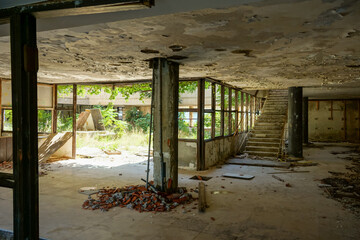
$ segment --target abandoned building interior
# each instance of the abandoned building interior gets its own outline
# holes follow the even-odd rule
[[[227,239],[360,239],[360,0],[175,0],[0,0],[0,239]]]

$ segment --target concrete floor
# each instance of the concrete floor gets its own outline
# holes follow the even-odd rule
[[[78,165],[68,165],[52,164],[52,171],[47,175],[40,178],[40,230],[41,236],[50,239],[188,239],[341,239],[360,239],[359,218],[342,207],[340,203],[325,197],[322,190],[318,188],[319,179],[329,176],[328,171],[344,171],[347,161],[339,158],[347,155],[332,155],[330,151],[345,151],[350,149],[343,144],[335,145],[318,145],[314,148],[308,148],[304,150],[305,159],[318,162],[319,166],[298,168],[297,170],[309,170],[311,173],[295,173],[278,175],[293,187],[286,187],[284,183],[277,180],[267,173],[277,171],[272,168],[251,167],[228,165],[202,172],[199,174],[213,177],[207,184],[207,198],[210,206],[205,213],[199,214],[193,203],[184,207],[187,213],[180,207],[169,213],[139,213],[133,210],[119,208],[115,208],[107,212],[83,210],[81,206],[86,196],[78,193],[79,188],[87,186],[94,186],[101,187],[114,186],[121,187],[128,184],[141,184],[140,178],[145,176],[146,165],[139,163],[130,164],[109,168],[100,167],[94,168]],[[12,229],[12,190],[0,188],[0,229]],[[197,172],[186,170],[180,170],[180,186],[195,188],[199,182],[188,179]],[[227,172],[248,174],[255,175],[251,181],[221,178],[221,174]],[[232,193],[215,195],[209,193],[216,190],[230,191]]]

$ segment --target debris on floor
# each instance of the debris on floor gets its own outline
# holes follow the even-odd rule
[[[78,192],[82,194],[89,195],[91,195],[99,192],[99,190],[95,187],[83,187],[79,189]]]
[[[169,211],[173,209],[181,204],[185,204],[190,203],[195,200],[189,192],[188,194],[185,188],[180,188],[178,193],[169,194],[161,192],[155,193],[146,189],[145,185],[138,185],[134,186],[127,186],[123,188],[108,188],[100,189],[96,195],[96,199],[89,196],[89,198],[83,203],[82,208],[85,209],[94,210],[99,209],[103,211],[107,211],[112,208],[118,206],[124,208],[134,209],[140,212],[162,212]]]
[[[311,161],[295,161],[297,162],[293,162],[292,161],[291,166],[315,166],[319,164]]]
[[[232,173],[226,173],[221,175],[224,177],[231,178],[243,179],[246,180],[250,180],[254,178],[254,176],[252,175],[235,174]]]
[[[234,192],[228,191],[211,191],[211,194],[217,195],[220,194],[227,194],[232,193]]]
[[[279,181],[284,182],[286,181],[281,178],[277,176],[273,175],[272,176],[273,178]]]
[[[213,177],[199,176],[201,175],[196,175],[188,179],[196,180],[207,181],[211,179]]]
[[[344,207],[350,210],[360,216],[360,155],[351,158],[351,166],[347,166],[346,169],[350,171],[346,172],[337,172],[329,171],[332,176],[321,180],[321,182],[318,186],[322,188],[329,197],[334,199],[342,203]]]

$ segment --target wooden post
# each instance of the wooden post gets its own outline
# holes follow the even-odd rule
[[[13,220],[14,240],[31,239],[39,239],[39,197],[38,174],[38,125],[37,98],[38,51],[36,43],[36,20],[34,16],[30,14],[17,13],[11,16],[10,23],[11,59],[11,75],[13,126],[13,172],[14,178],[13,201],[13,207],[14,215]]]
[[[197,170],[205,170],[205,152],[204,131],[204,110],[205,104],[204,106],[205,98],[205,80],[203,79],[199,79],[198,82],[198,95],[197,97],[198,101],[197,112],[198,116],[197,129]]]
[[[228,88],[228,94],[229,92],[228,96],[229,100],[228,98],[228,135],[231,135],[232,133],[232,122],[231,118],[232,118],[231,114],[232,106],[232,89],[230,88]]]
[[[216,113],[215,108],[216,110],[216,87],[215,83],[212,83],[211,86],[212,91],[211,96],[211,107],[212,111],[211,118],[212,116],[211,129],[211,138],[213,139],[215,138],[216,126]]]
[[[254,99],[252,95],[250,95],[250,124],[249,128],[252,129],[253,127],[253,110],[254,112],[253,107],[253,101]]]
[[[246,92],[245,94],[246,102],[246,109],[245,124],[245,131],[248,132],[249,130],[249,96]]]
[[[73,126],[72,147],[72,158],[76,158],[76,125],[76,121],[77,103],[77,85],[75,84],[73,84],[73,114],[72,118],[73,122]]]
[[[198,208],[199,212],[205,212],[207,206],[206,201],[206,195],[205,186],[204,182],[199,182],[199,201]]]
[[[241,132],[244,132],[244,93],[242,92],[240,92],[241,106],[241,118],[240,122],[241,126]]]
[[[238,90],[235,90],[235,99],[234,97],[235,101],[235,127],[234,131],[235,133],[238,132],[239,128],[239,119],[238,117],[239,111],[238,107],[239,108]]]
[[[52,112],[52,133],[56,133],[57,131],[57,102],[58,98],[57,93],[57,84],[54,84],[53,87],[53,91]]]
[[[224,136],[225,131],[224,130],[224,112],[225,106],[224,99],[225,101],[224,95],[225,89],[223,85],[221,85],[221,124],[220,135],[223,136]]]

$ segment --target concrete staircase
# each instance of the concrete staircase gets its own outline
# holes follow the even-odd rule
[[[281,148],[281,140],[283,132],[283,127],[287,120],[288,92],[288,90],[271,90],[266,100],[261,114],[257,120],[256,120],[254,128],[250,132],[248,141],[244,152],[250,155],[270,158],[278,158]]]

